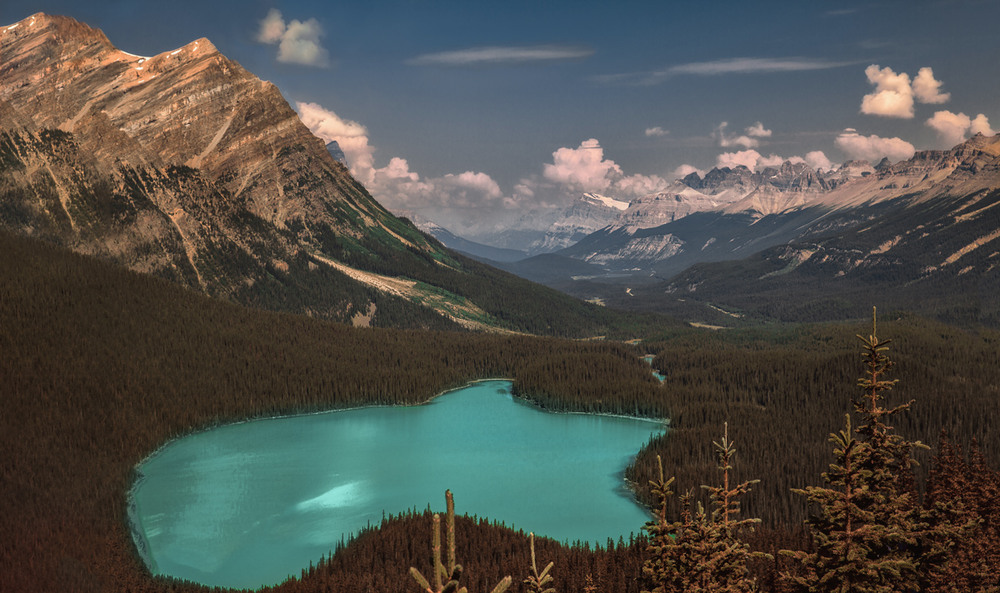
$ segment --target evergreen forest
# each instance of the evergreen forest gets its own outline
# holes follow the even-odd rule
[[[594,548],[532,537],[485,518],[446,513],[447,565],[441,559],[440,516],[429,510],[404,513],[334,545],[328,558],[305,560],[301,576],[269,589],[277,591],[491,591],[506,582],[510,591],[997,591],[1000,572],[1000,437],[997,433],[1000,333],[986,329],[959,329],[902,312],[879,312],[877,329],[871,319],[838,324],[764,326],[721,332],[671,325],[648,326],[641,342],[581,341],[520,335],[357,328],[218,301],[39,241],[0,233],[0,461],[2,468],[0,535],[0,591],[205,591],[204,586],[151,575],[135,552],[126,522],[126,498],[136,463],[171,438],[236,420],[372,404],[416,405],[443,391],[480,378],[510,377],[517,395],[543,408],[670,418],[670,431],[644,448],[626,473],[640,499],[655,511],[634,537]],[[647,353],[664,380],[660,384],[641,357]]]

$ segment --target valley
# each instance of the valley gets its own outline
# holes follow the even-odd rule
[[[734,136],[722,125],[680,144],[744,148],[706,171],[678,166],[676,179],[626,173],[595,138],[555,149],[537,173],[521,175],[510,193],[483,171],[420,175],[398,156],[378,168],[366,128],[311,103],[295,103],[201,36],[146,57],[120,50],[101,30],[69,17],[37,12],[0,28],[0,497],[0,591],[192,591],[245,586],[264,591],[406,590],[416,569],[429,576],[427,544],[442,490],[455,489],[460,503],[457,539],[467,588],[486,591],[507,574],[520,581],[535,561],[525,531],[552,518],[536,535],[541,565],[554,561],[557,591],[640,593],[666,578],[736,578],[746,590],[786,592],[823,574],[824,537],[840,538],[838,509],[867,504],[861,530],[846,529],[849,546],[890,525],[907,546],[871,539],[850,570],[878,572],[886,590],[993,590],[1000,573],[998,386],[1000,382],[1000,138],[982,113],[962,124],[949,149],[898,151],[833,165],[821,151],[787,159],[750,150],[773,135],[760,121]],[[145,537],[133,538],[134,500],[154,451],[263,421],[348,417],[348,410],[407,417],[388,431],[363,422],[356,434],[324,427],[319,445],[306,447],[302,428],[217,448],[237,469],[196,450],[188,457],[210,470],[187,485],[168,477],[156,497],[176,507],[142,516]],[[464,74],[499,81],[527,60],[590,60],[593,47],[538,47],[410,57],[398,79],[437,79],[459,59],[501,61]],[[318,20],[286,20],[273,8],[259,24],[258,46],[275,45],[281,68],[329,67],[315,87],[348,72],[319,51]],[[422,471],[419,501],[366,508],[363,523],[335,528],[324,514],[395,490],[410,501],[423,438],[441,464]],[[283,514],[310,514],[280,546],[288,552],[276,574],[249,575],[269,553],[245,534]],[[498,213],[503,203],[506,228],[481,219],[478,234],[467,239],[420,215],[450,205],[471,219]],[[388,447],[350,460],[390,478],[365,487],[328,465],[340,449]],[[194,516],[166,555],[194,571],[162,570],[149,550],[168,527],[166,515]],[[947,101],[929,66],[898,85],[920,104]],[[482,397],[437,415],[423,414],[469,385],[503,395],[502,410]],[[668,68],[665,78],[715,76],[690,70],[761,66],[752,61]],[[305,455],[275,461],[265,487],[251,482],[280,443]],[[239,488],[264,494],[236,526]],[[671,131],[650,124],[633,147],[672,140]],[[668,573],[663,562],[676,552],[700,565]],[[874,65],[865,71],[877,94],[889,73]],[[791,63],[831,74],[847,63]],[[868,140],[851,127],[837,136],[838,145]],[[233,580],[209,578],[214,565],[231,564]],[[476,473],[477,466],[513,468],[503,477]],[[245,51],[246,40],[230,45],[256,61],[268,47]],[[615,425],[642,426],[617,442]],[[574,455],[568,460],[545,448],[554,441]],[[229,539],[203,543],[225,523]],[[286,500],[267,493],[268,486],[295,492]],[[429,146],[440,123],[426,116]],[[720,561],[710,543],[734,552]],[[593,90],[613,79],[589,76]],[[299,486],[282,474],[294,465]],[[477,211],[476,191],[491,205]],[[474,444],[487,456],[469,461]]]

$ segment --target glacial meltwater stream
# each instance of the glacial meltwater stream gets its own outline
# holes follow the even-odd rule
[[[564,541],[588,541],[599,544],[639,531],[649,515],[635,502],[622,477],[623,470],[643,444],[666,428],[661,422],[606,416],[547,413],[513,399],[507,381],[486,381],[441,395],[423,406],[362,408],[321,414],[260,420],[221,427],[173,441],[138,467],[141,476],[130,494],[134,536],[152,571],[212,585],[246,588],[279,583],[302,569],[369,524],[377,525],[384,515],[430,507],[442,511],[445,489],[453,490],[458,512],[505,522],[509,526]]]

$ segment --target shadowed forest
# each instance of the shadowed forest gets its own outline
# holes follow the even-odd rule
[[[749,571],[764,590],[786,590],[777,573],[790,570],[793,559],[778,550],[811,550],[818,546],[802,524],[810,509],[805,496],[790,490],[820,484],[835,458],[829,435],[842,429],[864,367],[855,334],[866,332],[871,322],[814,326],[785,326],[724,332],[672,328],[636,346],[607,341],[573,341],[521,336],[353,328],[221,303],[39,242],[0,233],[0,370],[3,410],[0,420],[1,503],[5,511],[0,519],[0,590],[11,591],[206,591],[205,587],[150,575],[134,551],[126,523],[126,497],[135,464],[170,438],[234,420],[371,404],[417,404],[444,390],[478,378],[511,377],[516,394],[544,408],[670,417],[672,429],[641,452],[627,474],[642,501],[656,507],[657,454],[677,493],[722,479],[713,445],[725,424],[738,452],[732,462],[733,482],[760,479],[743,498],[743,516],[763,519],[754,532],[739,535],[768,557],[748,557]],[[890,406],[916,401],[893,421],[895,433],[936,446],[930,451],[913,450],[918,462],[907,487],[926,502],[958,499],[982,521],[962,532],[973,536],[955,549],[993,569],[999,566],[996,458],[1000,449],[997,431],[1000,335],[991,331],[968,332],[904,314],[880,314],[879,335],[892,338],[895,387],[885,392]],[[419,591],[407,571],[411,565],[430,575],[431,512],[418,511],[391,518],[334,548],[331,558],[306,563],[302,576],[274,589],[284,591]],[[535,544],[540,564],[553,563],[554,586],[560,591],[638,591],[650,584],[643,570],[650,541],[636,525],[636,539],[609,543],[605,549],[562,545],[540,538]],[[472,591],[489,591],[505,574],[514,576],[514,590],[523,590],[531,559],[527,537],[483,518],[457,518],[456,546],[466,573],[460,581]],[[640,356],[655,353],[653,366],[667,377],[661,386]],[[681,517],[684,506],[666,499],[665,515]],[[942,429],[951,436],[942,449],[936,445]]]

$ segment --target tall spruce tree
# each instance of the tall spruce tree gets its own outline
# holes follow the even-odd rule
[[[852,400],[855,412],[861,416],[861,422],[852,436],[849,417],[844,431],[830,436],[834,446],[835,462],[823,476],[828,486],[795,490],[818,507],[818,514],[807,520],[815,548],[812,553],[782,551],[800,562],[801,572],[786,573],[785,578],[798,590],[814,592],[902,592],[923,590],[930,574],[946,560],[955,533],[934,519],[933,511],[922,509],[914,489],[911,472],[914,448],[926,448],[922,443],[909,441],[894,432],[889,420],[909,408],[913,401],[893,407],[884,407],[884,394],[897,383],[886,376],[893,365],[887,354],[889,341],[878,339],[874,309],[872,333],[866,337],[860,336],[866,373],[857,382],[863,394]]]

